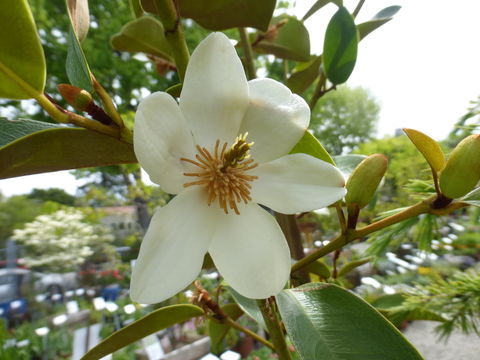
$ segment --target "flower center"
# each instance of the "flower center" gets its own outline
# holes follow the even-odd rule
[[[200,178],[198,180],[186,183],[182,186],[186,187],[197,185],[205,186],[208,194],[208,206],[217,199],[220,206],[228,215],[228,208],[234,210],[236,214],[240,213],[236,204],[242,201],[246,204],[251,200],[250,193],[251,187],[250,182],[259,177],[247,174],[248,171],[258,166],[250,156],[250,147],[254,144],[246,142],[247,133],[237,137],[232,147],[227,150],[227,143],[224,143],[220,151],[220,140],[216,141],[213,154],[208,151],[205,147],[196,146],[198,152],[195,156],[196,160],[182,158],[179,160],[188,162],[199,168],[198,172],[184,173],[185,176]]]

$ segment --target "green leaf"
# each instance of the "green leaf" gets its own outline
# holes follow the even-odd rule
[[[120,164],[137,163],[133,150],[133,146],[109,136],[83,129],[68,127],[57,127],[35,132],[11,142],[0,148],[0,179],[53,171]]]
[[[360,298],[348,291],[333,284],[319,283],[310,283],[297,288],[282,291],[277,297],[280,312],[288,333],[297,351],[304,360],[318,359],[327,360],[364,360],[368,359],[377,360],[383,359],[396,360],[419,360],[423,358],[418,352],[403,336],[397,329],[370,305]]]
[[[111,39],[111,46],[115,49],[120,51],[137,52],[141,52],[153,55],[170,61],[172,60],[170,47],[164,35],[164,29],[161,23],[157,20],[150,16],[143,16],[128,23],[123,27],[119,33],[114,35]]]
[[[92,93],[93,87],[89,67],[82,49],[73,29],[72,24],[70,24],[70,28],[68,36],[68,49],[66,61],[66,70],[68,78],[71,84]]]
[[[46,67],[44,54],[31,12],[30,8],[26,0],[0,0],[0,97],[12,99],[28,99],[34,97],[35,94],[41,94],[44,90],[46,75]]]
[[[401,6],[391,6],[382,10],[378,13],[370,20],[366,22],[362,23],[357,26],[358,31],[360,40],[364,38],[369,34],[392,19],[395,14],[400,10]]]
[[[340,7],[340,6],[344,5],[342,0],[317,0],[312,6],[303,17],[302,21],[308,20],[307,19],[319,10],[326,5],[330,3],[333,3]]]
[[[167,93],[174,97],[180,97],[180,96],[182,89],[183,84],[177,84],[175,85],[174,85],[165,90]]]
[[[314,56],[309,62],[305,63],[300,63],[296,68],[292,74],[287,80],[286,84],[290,89],[294,93],[300,94],[307,90],[310,86],[315,80],[318,76],[320,72],[320,68],[322,61],[321,56]]]
[[[272,25],[275,25],[281,22],[283,23],[274,35],[261,41],[255,46],[255,50],[258,51],[272,54],[280,58],[298,61],[308,61],[310,58],[310,43],[308,31],[301,21],[300,21],[294,17],[286,16],[276,18],[272,21]]]
[[[346,155],[334,156],[333,158],[336,164],[336,165],[342,172],[346,177],[349,177],[350,175],[354,170],[367,156],[363,155],[351,154],[350,155]]]
[[[334,161],[327,151],[323,147],[316,137],[307,130],[299,141],[290,152],[290,154],[300,153],[304,153],[329,163],[335,165]]]
[[[210,337],[211,341],[211,351],[216,354],[220,353],[225,349],[222,343],[224,339],[231,327],[230,325],[221,322],[214,319],[208,319],[208,333]],[[228,304],[221,307],[225,314],[234,320],[236,320],[243,314],[243,310],[236,304]]]
[[[254,320],[264,329],[267,329],[261,312],[256,302],[256,300],[244,297],[240,294],[230,287],[227,287],[236,302],[244,312],[246,314]]]
[[[369,257],[365,258],[349,262],[342,266],[343,267],[339,270],[338,275],[339,277],[344,275],[348,273],[356,268],[369,262],[374,259],[372,258],[374,257]]]
[[[224,30],[236,27],[252,27],[262,31],[266,31],[272,17],[276,1],[274,0],[224,0],[220,1],[204,0],[178,0],[181,16],[193,19],[206,29],[217,31]]]
[[[435,173],[439,173],[444,167],[446,163],[445,155],[438,142],[437,142],[425,134],[419,131],[412,129],[404,128],[403,130],[415,146],[422,154],[432,169]]]
[[[73,28],[80,42],[85,38],[88,32],[89,28],[89,13],[88,0],[66,0],[68,12],[72,23]]]
[[[60,127],[58,125],[39,121],[25,119],[15,120],[9,120],[0,116],[0,147],[1,147],[22,137],[38,131]]]
[[[329,267],[321,260],[317,260],[315,261],[310,263],[305,266],[305,269],[310,272],[319,276],[323,279],[327,279],[330,278],[331,274]]]
[[[325,36],[323,58],[323,62],[327,78],[335,85],[346,82],[353,70],[356,62],[358,42],[358,32],[352,16],[345,7],[340,7],[338,11],[334,14],[328,25]]]
[[[480,188],[476,188],[458,200],[465,203],[479,207],[480,207]]]
[[[169,306],[156,310],[131,324],[117,331],[87,352],[82,358],[82,360],[96,360],[128,345],[149,335],[176,324],[204,314],[203,310],[197,306],[184,304]]]

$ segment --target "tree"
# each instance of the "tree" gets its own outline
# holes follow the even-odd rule
[[[28,199],[35,199],[43,202],[48,201],[52,201],[61,204],[69,206],[73,206],[75,202],[75,197],[67,193],[63,189],[57,188],[44,189],[40,189],[34,188],[27,196]]]
[[[325,95],[319,100],[312,113],[312,118],[310,126],[315,135],[329,152],[334,155],[339,155],[347,151],[354,150],[360,144],[374,138],[375,128],[379,115],[380,107],[376,101],[368,91],[361,87],[351,88],[345,86],[341,86]]]

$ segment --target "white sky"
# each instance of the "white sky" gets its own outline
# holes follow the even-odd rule
[[[392,135],[397,128],[408,127],[418,129],[439,140],[446,136],[457,119],[465,113],[470,101],[480,95],[480,29],[478,17],[480,13],[480,2],[472,0],[445,1],[433,0],[367,0],[357,19],[357,23],[366,21],[382,9],[391,5],[401,5],[402,7],[393,20],[372,33],[360,43],[358,58],[354,72],[348,82],[350,86],[362,86],[370,90],[381,104],[381,112],[377,135],[382,136],[386,134]],[[67,171],[48,174],[35,175],[4,180],[0,180],[0,191],[7,196],[29,192],[34,187],[43,188],[60,187],[73,194],[76,188],[76,181]],[[305,22],[311,34],[312,52],[319,54],[322,49],[324,32],[329,19],[336,9],[336,5],[328,5]],[[296,13],[300,18],[316,0],[297,0]],[[357,1],[345,0],[345,5],[352,12]]]

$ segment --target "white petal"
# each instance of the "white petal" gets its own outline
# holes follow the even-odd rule
[[[190,284],[200,272],[204,256],[210,243],[215,226],[216,216],[218,209],[213,208],[213,212],[207,205],[207,200],[204,190],[196,186],[187,189],[176,197],[166,206],[156,211],[141,245],[139,256],[133,270],[130,292],[132,300],[142,303],[158,303],[176,294]]]
[[[209,251],[217,268],[226,281],[239,293],[249,298],[265,298],[278,294],[282,289],[289,278],[290,268],[290,252],[282,231],[272,215],[254,203],[250,203],[240,209],[240,215],[231,214],[223,216],[217,227]]]
[[[183,191],[183,184],[189,180],[182,174],[192,169],[189,164],[179,160],[183,157],[190,158],[195,154],[195,150],[192,137],[187,128],[186,123],[175,100],[168,94],[161,92],[157,92],[150,95],[141,102],[136,113],[134,131],[134,151],[141,165],[149,175],[153,182],[158,183],[164,191],[174,194]]]
[[[310,111],[306,102],[299,96],[293,93],[284,85],[272,79],[257,79],[249,81],[249,91],[250,103],[244,119],[241,125],[240,133],[248,132],[248,141],[252,141],[255,143],[251,151],[253,159],[258,162],[264,162],[273,160],[287,154],[293,148],[303,135],[309,124],[310,118]]]
[[[223,33],[213,33],[200,43],[193,53],[189,62],[180,98],[180,107],[193,133],[197,144],[209,148],[214,146],[216,139],[232,143],[238,134],[239,127],[248,105],[248,87],[242,64],[228,38]]]
[[[329,205],[340,199],[346,194],[345,181],[341,172],[331,164],[305,154],[299,153],[285,156],[273,161],[259,165],[260,166],[250,172],[259,178],[253,181],[251,194],[253,201],[260,203],[280,213],[290,214],[318,209]]]

